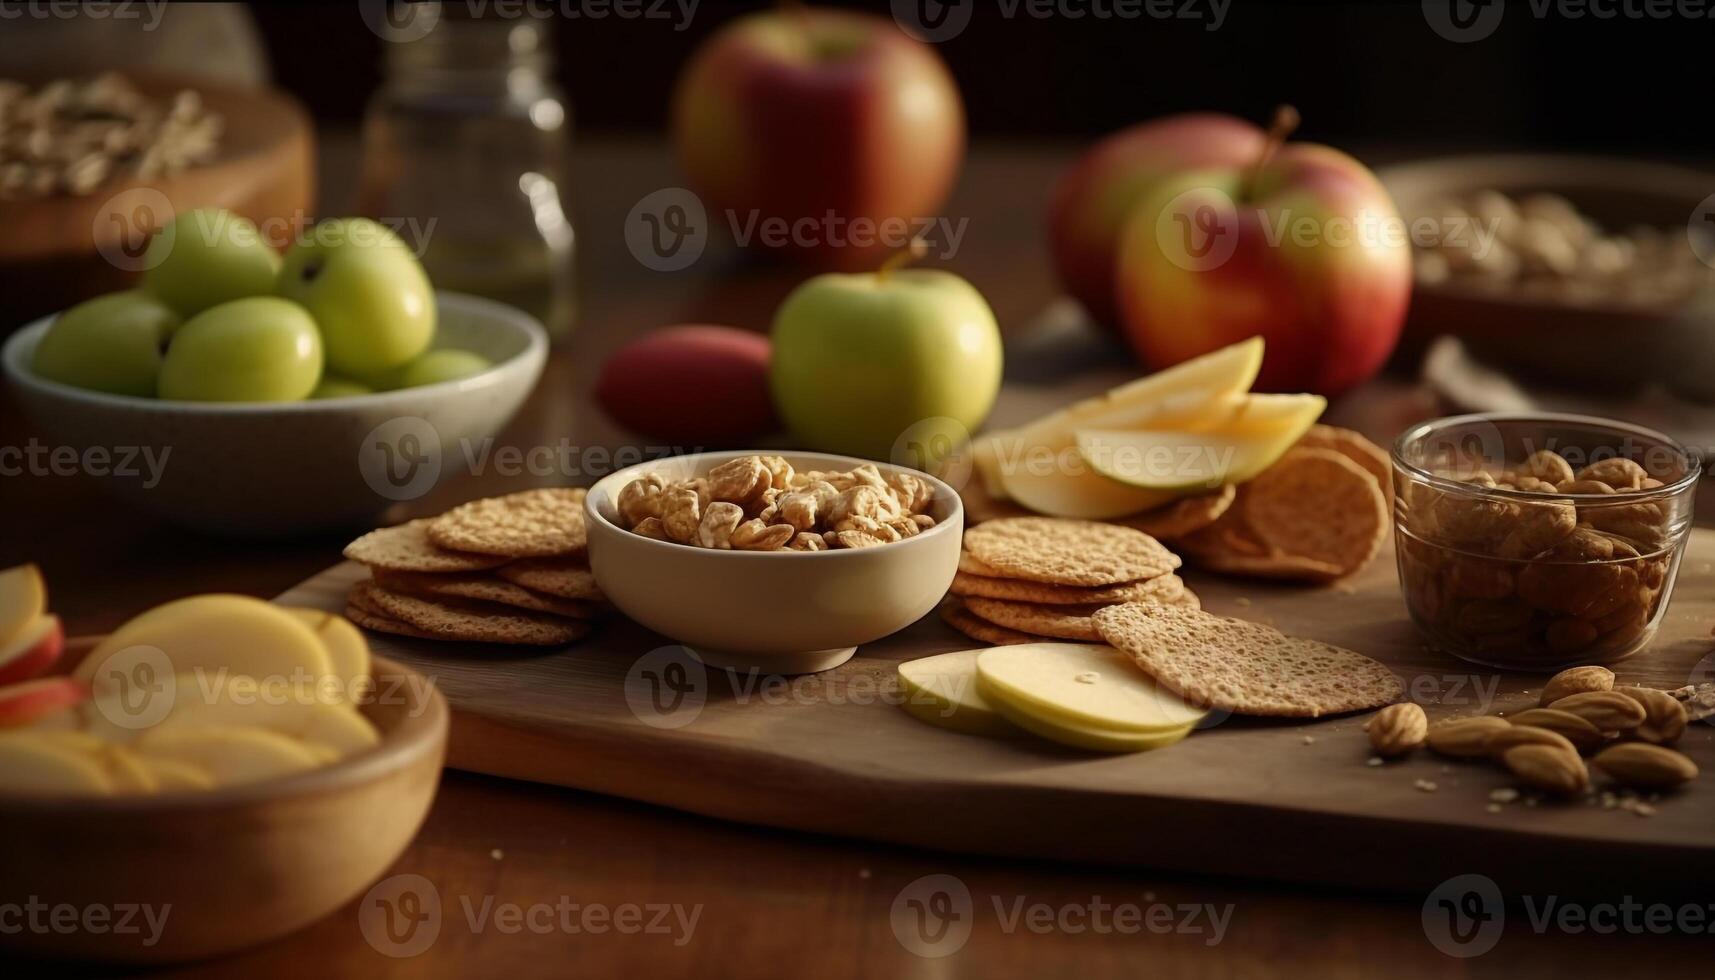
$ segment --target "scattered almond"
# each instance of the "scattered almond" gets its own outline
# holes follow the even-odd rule
[[[1637,727],[1646,720],[1646,710],[1639,701],[1625,695],[1611,691],[1588,691],[1561,698],[1552,702],[1550,707],[1577,715],[1604,732],[1627,731]]]
[[[1514,726],[1530,726],[1555,732],[1567,740],[1578,750],[1588,750],[1602,743],[1604,736],[1595,725],[1576,714],[1552,708],[1533,708],[1514,714],[1509,719]]]
[[[1634,736],[1646,742],[1660,745],[1674,743],[1683,735],[1688,723],[1688,716],[1684,705],[1667,692],[1653,689],[1638,687],[1624,687],[1614,689],[1619,693],[1639,702],[1644,707],[1646,718],[1631,732]]]
[[[1613,689],[1615,676],[1611,670],[1600,666],[1580,666],[1561,671],[1552,677],[1545,686],[1539,699],[1539,706],[1546,707],[1561,699],[1580,693],[1607,691]]]
[[[1377,755],[1390,758],[1407,754],[1423,744],[1428,732],[1428,719],[1422,707],[1414,703],[1406,702],[1387,706],[1373,716],[1367,726],[1370,741]]]
[[[1572,742],[1558,733],[1547,728],[1519,724],[1515,721],[1509,727],[1497,731],[1490,736],[1488,742],[1488,752],[1493,755],[1503,755],[1512,748],[1527,745],[1546,745],[1576,755],[1578,751]]]
[[[1500,731],[1512,727],[1505,719],[1488,716],[1481,716],[1443,721],[1428,729],[1426,740],[1430,749],[1440,754],[1456,758],[1479,758],[1489,755],[1488,743],[1491,736]]]
[[[1553,746],[1532,744],[1517,746],[1506,751],[1501,757],[1503,764],[1524,783],[1534,788],[1558,795],[1574,795],[1588,788],[1588,771],[1583,760],[1574,753]]]
[[[1692,760],[1674,750],[1642,742],[1628,742],[1609,747],[1594,757],[1593,763],[1616,781],[1624,785],[1640,789],[1669,789],[1690,781],[1698,776],[1698,768]]]

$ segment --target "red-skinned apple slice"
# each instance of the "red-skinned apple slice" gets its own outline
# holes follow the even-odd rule
[[[64,633],[59,617],[52,615],[43,615],[30,622],[10,640],[0,641],[0,687],[40,677],[58,659],[64,647]]]
[[[91,697],[87,684],[65,677],[51,677],[33,680],[0,688],[0,729],[24,726],[51,714],[74,707]]]
[[[39,570],[34,564],[25,564],[0,571],[0,642],[8,640],[46,612],[46,587]]]

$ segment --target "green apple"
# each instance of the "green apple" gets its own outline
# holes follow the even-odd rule
[[[177,216],[150,240],[144,259],[146,269],[141,286],[187,318],[215,306],[235,299],[272,294],[281,260],[249,219],[222,209],[198,209]]]
[[[995,317],[981,294],[966,280],[942,270],[893,270],[890,264],[877,273],[827,274],[808,280],[787,297],[773,321],[770,385],[779,415],[802,444],[816,450],[887,460],[903,436],[938,454],[964,442],[989,413],[998,392],[1002,370],[1002,343]],[[921,467],[934,461],[921,455],[905,461]]]
[[[904,697],[901,706],[914,717],[931,725],[968,734],[991,735],[1015,734],[1017,730],[977,691],[976,662],[981,650],[962,650],[901,663],[897,666],[897,674]]]
[[[250,297],[214,307],[187,321],[174,333],[162,365],[159,389],[161,398],[198,401],[259,402],[293,401],[307,398],[317,387],[323,368],[322,341],[315,322],[303,307],[278,297]]]
[[[493,366],[486,358],[469,351],[448,348],[428,351],[406,365],[400,373],[398,387],[412,387],[462,379],[483,373]]]
[[[154,397],[166,339],[181,323],[179,314],[152,295],[137,290],[103,295],[80,304],[59,315],[37,344],[31,369],[43,378],[85,389],[132,396]]]
[[[309,397],[318,400],[359,396],[373,393],[374,389],[370,386],[359,382],[326,374],[316,386]]]
[[[435,333],[436,309],[432,287],[416,256],[400,238],[384,226],[365,217],[322,220],[286,253],[276,289],[278,295],[304,306],[321,330],[329,369],[345,376],[369,377],[404,365],[427,349]]]

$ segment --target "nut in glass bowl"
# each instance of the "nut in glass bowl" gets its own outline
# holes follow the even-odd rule
[[[1491,415],[1456,416],[1419,425],[1402,435],[1393,449],[1395,538],[1400,579],[1410,615],[1435,646],[1464,659],[1504,669],[1550,671],[1574,664],[1607,663],[1625,658],[1648,645],[1667,606],[1690,527],[1701,463],[1682,446],[1661,433],[1617,422],[1571,415]]]

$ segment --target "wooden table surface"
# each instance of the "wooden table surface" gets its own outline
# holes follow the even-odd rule
[[[234,958],[178,970],[184,976],[304,976],[710,975],[870,977],[1195,975],[1458,976],[1679,972],[1708,957],[1708,936],[1624,929],[1614,935],[1533,924],[1527,906],[1512,907],[1500,942],[1482,956],[1458,958],[1437,951],[1422,924],[1426,896],[1355,895],[1225,879],[1177,877],[917,852],[736,826],[587,794],[448,772],[423,832],[390,874],[423,876],[441,901],[441,928],[425,954],[395,959],[387,941],[367,941],[356,902],[300,934]],[[766,329],[772,310],[803,274],[759,265],[717,242],[687,271],[654,273],[631,257],[621,230],[628,211],[646,193],[678,183],[668,152],[657,143],[580,144],[573,195],[579,235],[583,322],[577,336],[556,350],[539,387],[500,445],[616,446],[627,442],[589,403],[589,385],[605,354],[641,330],[677,322],[703,321]],[[270,597],[338,560],[342,535],[256,545],[189,535],[110,502],[91,477],[0,476],[0,567],[35,560],[47,574],[55,608],[73,633],[100,632],[159,602],[200,591],[235,591]],[[1009,337],[1010,393],[998,419],[1005,423],[1125,372],[1119,348],[1043,343],[1026,332],[1056,295],[1041,232],[1048,189],[1071,149],[977,146],[946,214],[970,222],[961,250],[945,265],[967,277],[988,297]],[[1405,380],[1382,380],[1343,400],[1332,417],[1384,437],[1438,407]],[[927,875],[952,875],[971,895],[969,939],[960,947],[957,927],[923,957],[919,925],[953,920],[917,918],[936,882],[912,884]],[[466,473],[399,514],[434,513],[453,502],[537,482],[589,482],[595,472],[512,479]],[[350,144],[333,141],[323,163],[329,214],[348,205],[337,189],[350,186]],[[0,393],[0,448],[43,443],[8,393]],[[653,923],[659,908],[662,929],[593,931],[581,925],[607,913]],[[1292,847],[1260,830],[1234,848]]]

